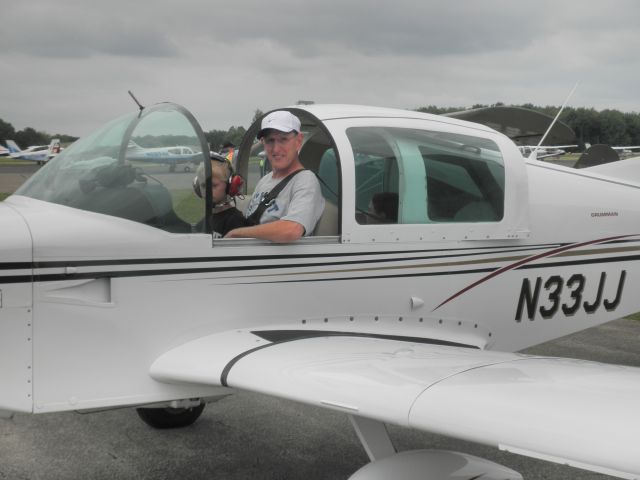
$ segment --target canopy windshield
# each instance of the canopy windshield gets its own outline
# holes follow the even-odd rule
[[[109,123],[93,134],[74,143],[35,174],[18,190],[16,194],[80,209],[124,218],[175,232],[189,232],[204,218],[205,202],[194,195],[192,188],[194,171],[210,155],[202,131],[189,112],[176,104],[161,104],[142,111],[123,116]]]

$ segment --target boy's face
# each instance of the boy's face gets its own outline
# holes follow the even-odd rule
[[[223,181],[217,178],[213,177],[212,180],[212,198],[215,204],[222,203],[226,198],[226,182]]]

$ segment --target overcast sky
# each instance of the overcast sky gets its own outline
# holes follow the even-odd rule
[[[0,117],[19,130],[28,126],[53,134],[86,135],[110,119],[136,109],[126,90],[132,90],[144,105],[170,100],[183,105],[193,113],[205,131],[241,125],[247,128],[257,107],[264,111],[306,100],[322,103],[351,103],[414,109],[428,105],[468,107],[478,103],[561,105],[576,82],[581,82],[568,105],[639,112],[640,108],[640,0],[528,0],[437,0],[337,1],[179,0],[132,1],[128,0],[37,0],[2,2],[0,36]]]

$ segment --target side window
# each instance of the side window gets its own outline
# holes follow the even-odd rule
[[[504,207],[504,164],[498,148],[494,142],[476,137],[449,134],[438,138],[438,142],[421,146],[420,150],[424,160],[427,178],[428,208],[428,216],[431,222],[495,222],[503,219]],[[451,143],[457,146],[452,150]]]
[[[355,162],[356,220],[361,224],[396,223],[408,224],[462,222],[495,222],[502,219],[504,208],[504,166],[498,146],[490,140],[466,135],[397,128],[359,128],[347,129],[347,135],[351,143]]]
[[[356,221],[361,224],[398,223],[399,185],[399,171],[396,151],[393,147],[393,142],[383,129],[376,129],[354,128],[347,131],[352,146],[355,164],[356,194]]]
[[[325,133],[317,130],[305,132],[305,141],[300,152],[300,161],[306,168],[315,172],[320,181],[321,189],[325,200],[335,204],[339,204],[339,180],[340,176],[339,171],[339,164],[332,144]]]
[[[316,128],[312,128],[305,132],[305,142],[300,152],[300,160],[305,167],[315,173],[320,182],[321,191],[325,201],[324,211],[316,226],[314,236],[332,236],[339,235],[340,185],[340,175],[339,160],[332,142],[326,133]]]

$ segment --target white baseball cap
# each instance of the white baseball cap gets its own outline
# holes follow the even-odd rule
[[[301,128],[301,123],[298,117],[287,111],[281,110],[272,112],[263,118],[261,124],[261,129],[258,133],[257,138],[260,139],[266,134],[267,130],[274,129],[286,133],[294,131],[299,133]]]

